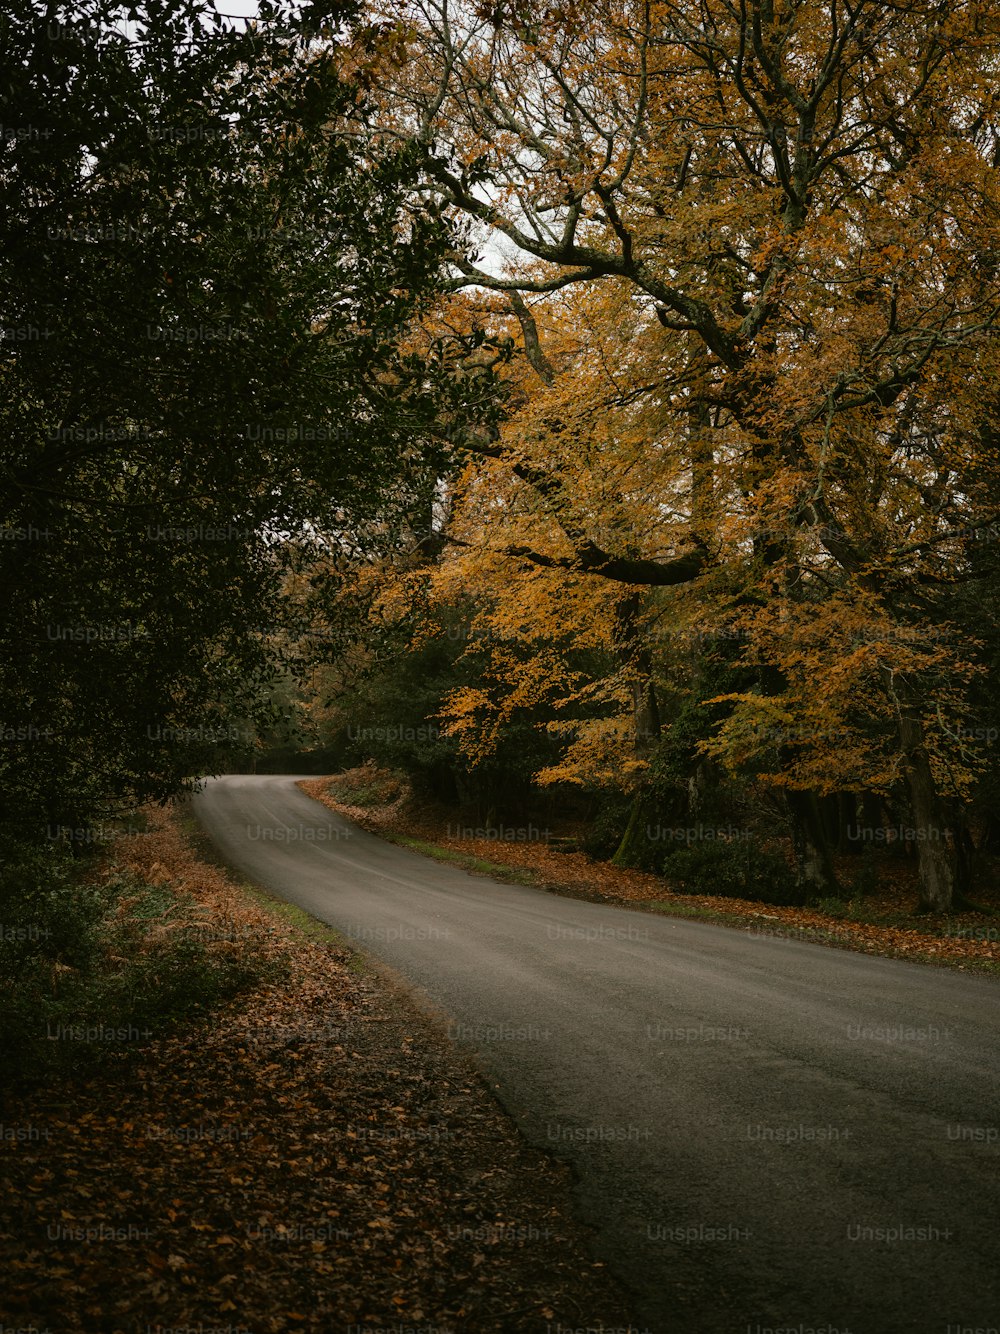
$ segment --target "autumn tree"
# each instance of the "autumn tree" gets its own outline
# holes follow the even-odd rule
[[[392,89],[391,132],[423,149],[424,190],[479,228],[479,250],[455,254],[456,284],[495,297],[624,285],[649,328],[662,332],[662,362],[651,391],[669,398],[673,416],[666,447],[687,463],[687,494],[674,497],[670,540],[633,554],[587,522],[569,531],[557,561],[599,579],[661,589],[701,579],[712,566],[739,564],[753,573],[746,605],[761,607],[768,649],[750,708],[782,709],[799,649],[779,647],[765,626],[783,606],[793,627],[830,588],[874,618],[867,664],[890,711],[915,826],[944,832],[943,775],[928,728],[944,657],[900,651],[899,625],[939,647],[932,586],[973,577],[956,535],[991,519],[996,476],[989,394],[1000,292],[996,263],[998,10],[986,4],[765,3],[509,5],[476,8],[429,0],[411,5],[393,33],[402,53]],[[529,458],[522,439],[487,440],[471,435],[466,449],[500,459],[558,510],[562,466]],[[955,847],[929,836],[920,846],[921,905],[947,909],[955,888]],[[820,880],[826,875],[811,801],[795,797],[806,860]],[[789,790],[807,792],[794,746],[781,758]],[[539,369],[546,355],[526,324],[522,346]],[[827,747],[828,775],[837,783],[836,747]]]

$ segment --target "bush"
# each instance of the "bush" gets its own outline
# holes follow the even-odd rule
[[[90,1068],[141,1045],[140,1039],[161,1035],[182,1018],[196,1017],[276,971],[275,966],[256,941],[206,944],[204,922],[190,915],[190,902],[161,885],[149,885],[130,874],[90,880],[56,847],[20,852],[0,874],[0,1065],[10,1083],[43,1076],[48,1072]],[[129,1032],[129,1041],[74,1040],[64,1035],[74,1029]],[[168,912],[175,928],[165,932],[160,925]]]
[[[708,841],[671,852],[664,861],[663,872],[676,892],[753,900],[775,905],[800,905],[805,901],[793,871],[779,854],[763,849],[750,839]]]
[[[379,808],[390,805],[409,795],[410,786],[406,775],[397,771],[380,767],[371,760],[364,764],[334,776],[327,785],[327,791],[334,799],[348,805],[364,809]]]
[[[831,917],[842,918],[849,916],[851,911],[852,905],[840,897],[834,896],[813,899],[810,906],[819,912]]]
[[[618,849],[629,823],[631,804],[628,800],[609,796],[604,802],[590,825],[580,843],[581,850],[588,856],[597,860],[609,860]]]

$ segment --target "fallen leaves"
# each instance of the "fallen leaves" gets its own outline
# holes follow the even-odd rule
[[[5,1095],[0,1120],[38,1132],[0,1145],[0,1263],[3,1323],[77,1333],[132,1334],[146,1326],[245,1327],[257,1334],[335,1334],[351,1325],[401,1327],[428,1322],[441,1334],[542,1331],[554,1312],[566,1323],[629,1324],[624,1302],[588,1255],[586,1236],[570,1217],[566,1176],[547,1159],[524,1145],[466,1062],[384,985],[351,965],[353,957],[335,945],[307,939],[249,900],[219,869],[199,861],[166,812],[151,813],[151,833],[128,841],[127,862],[141,876],[151,864],[175,887],[182,879],[213,930],[263,941],[285,963],[287,974],[230,1004],[209,1020],[149,1044],[95,1078]]]

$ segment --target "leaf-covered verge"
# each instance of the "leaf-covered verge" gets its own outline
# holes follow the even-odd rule
[[[4,862],[0,874],[0,1054],[7,1084],[25,1087],[52,1078],[126,1065],[132,1052],[150,1038],[166,1036],[180,1024],[198,1019],[248,988],[287,974],[287,949],[263,911],[250,912],[238,893],[220,882],[207,894],[196,874],[175,874],[155,854],[159,811],[102,827],[101,834],[120,848],[113,858],[74,859],[59,845],[24,850]]]
[[[200,930],[205,951],[226,954],[252,949],[267,966],[239,997],[162,1036],[113,1042],[65,1039],[82,1052],[78,1068],[1,1094],[0,1317],[6,1326],[119,1334],[180,1326],[242,1330],[250,1333],[420,1328],[441,1333],[544,1330],[549,1324],[628,1326],[624,1300],[588,1253],[587,1234],[570,1218],[565,1174],[544,1156],[526,1148],[474,1071],[433,1028],[323,927],[235,883],[220,867],[201,859],[175,811],[152,810],[146,833],[119,841],[117,874],[131,876],[133,914],[161,896],[155,926],[138,926],[125,898],[117,899],[120,929],[140,955],[164,934]],[[94,1010],[85,1016],[92,1028],[102,1021]]]
[[[579,851],[561,827],[541,832],[550,836],[520,840],[491,837],[459,837],[471,831],[455,811],[436,803],[407,800],[405,780],[371,763],[335,776],[299,782],[305,793],[374,832],[433,856],[461,863],[466,869],[576,897],[614,902],[630,908],[712,921],[759,935],[820,943],[878,955],[945,964],[965,970],[1000,971],[1000,915],[995,891],[983,893],[976,912],[914,915],[912,911],[914,869],[885,856],[864,892],[847,901],[831,899],[810,907],[779,905],[729,896],[683,893],[670,876],[620,868]]]

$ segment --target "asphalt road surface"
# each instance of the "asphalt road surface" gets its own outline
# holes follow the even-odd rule
[[[844,952],[778,935],[754,934],[595,904],[467,874],[371,836],[300,793],[291,777],[230,776],[211,781],[195,800],[196,814],[224,856],[257,882],[334,927],[392,969],[440,1013],[451,1038],[470,1050],[527,1139],[573,1165],[579,1214],[595,1227],[599,1253],[635,1295],[637,1315],[652,1334],[846,1334],[967,1334],[1000,1328],[1000,987],[991,979]]]

